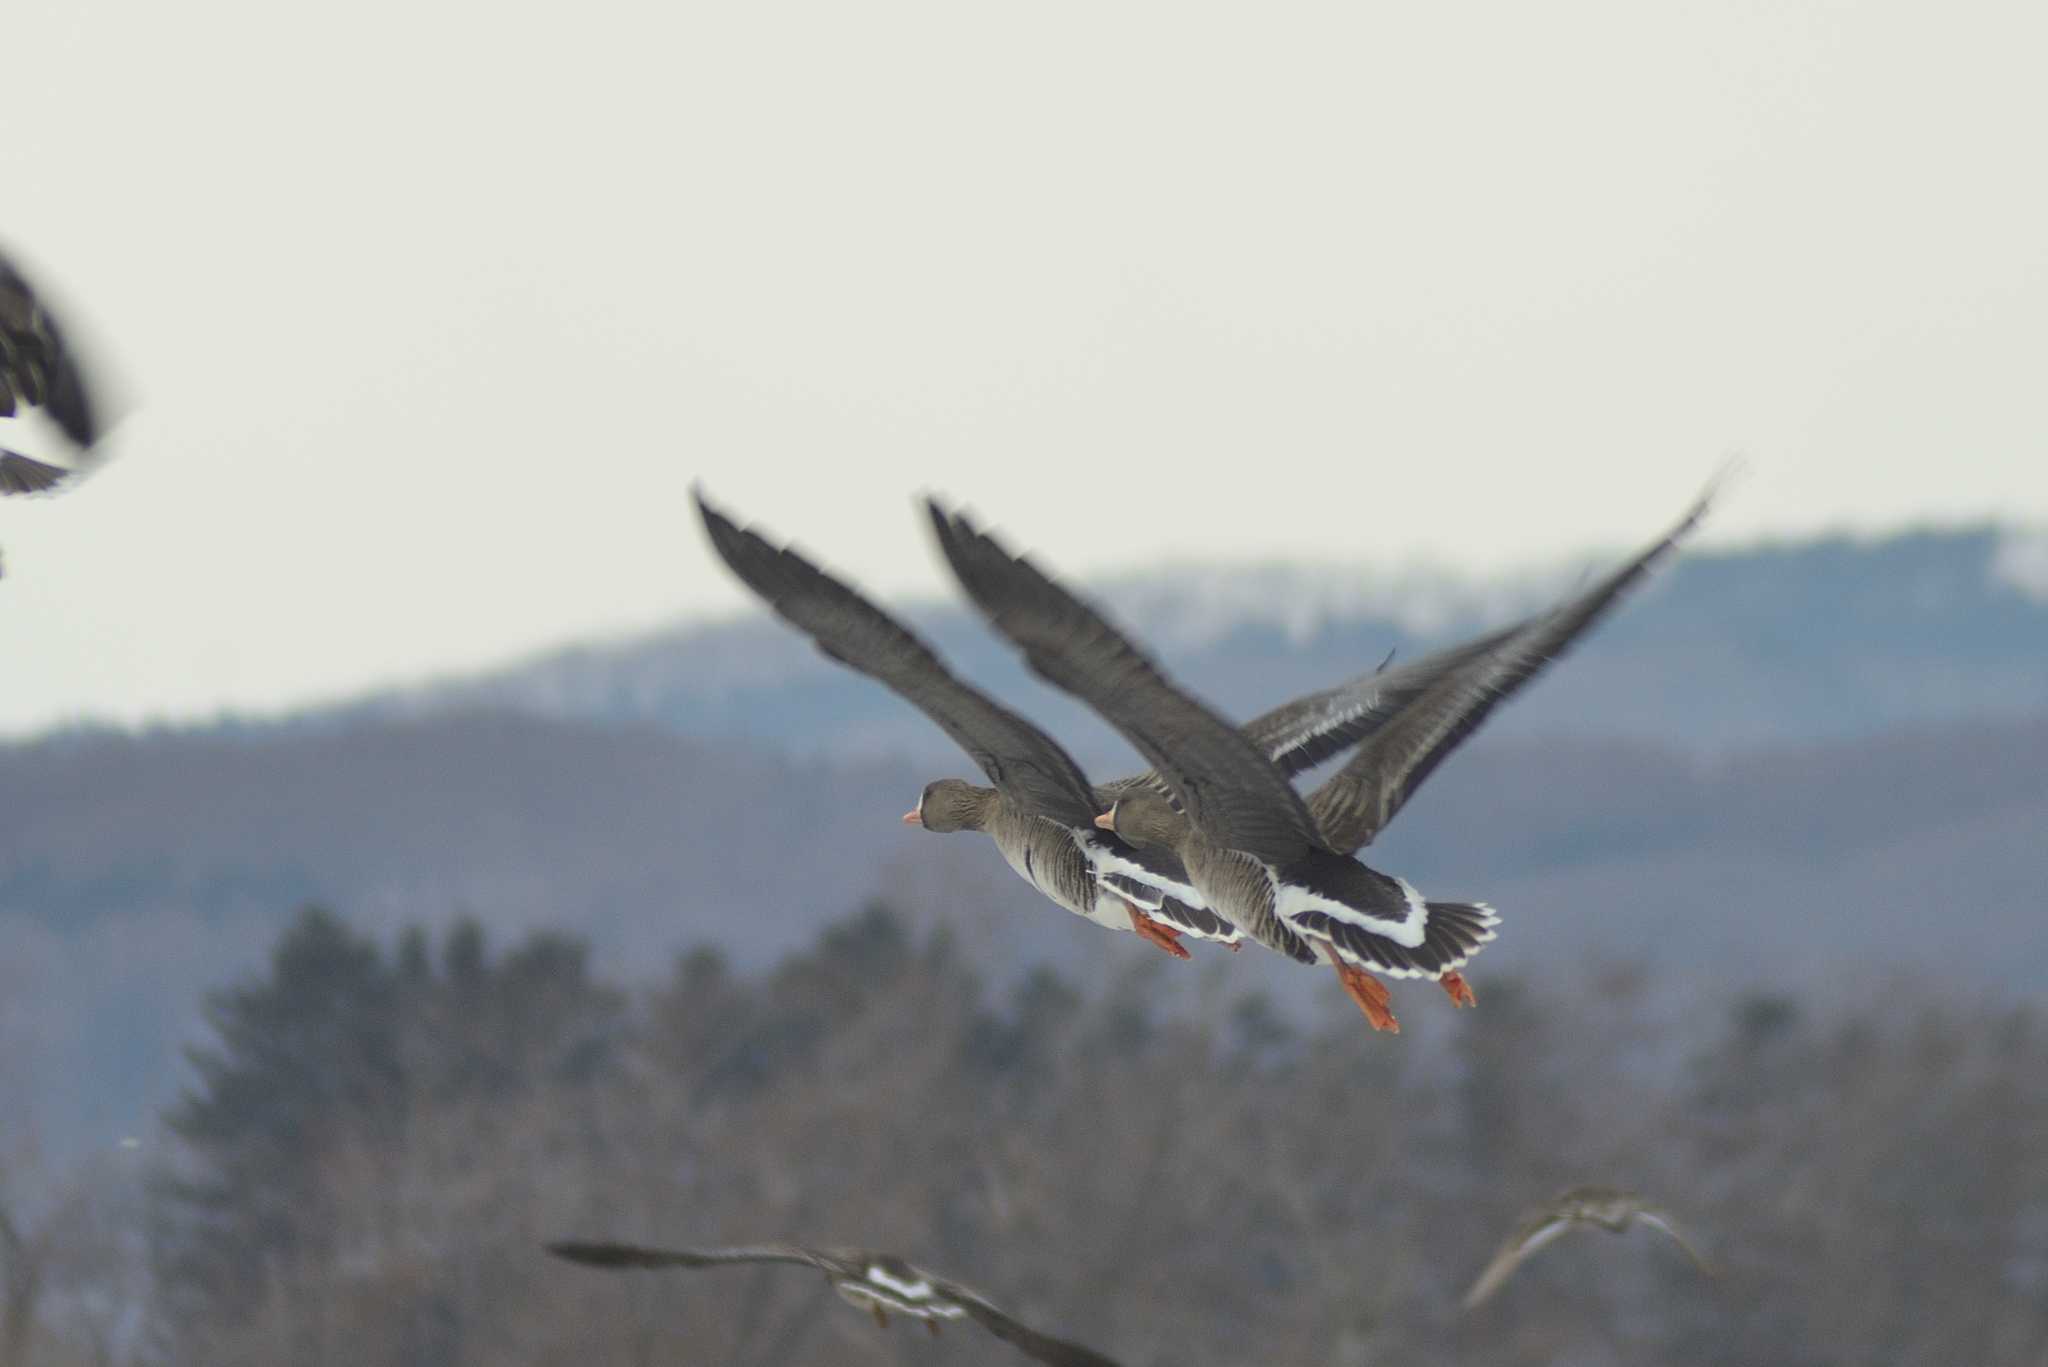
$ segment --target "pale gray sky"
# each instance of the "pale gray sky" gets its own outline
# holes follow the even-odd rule
[[[2040,172],[2048,9],[2037,4],[1509,2],[1425,4],[962,3],[552,4],[372,0],[317,8],[242,0],[9,0],[0,235],[93,333],[131,403],[112,468],[67,498],[1,506],[0,727],[272,707],[743,602],[706,554],[687,504],[692,480],[885,593],[942,588],[909,501],[922,488],[964,497],[1060,569],[1080,573],[1158,559],[1303,557],[1492,568],[1635,541],[1664,524],[1730,452],[1752,467],[1708,539],[1983,518],[2048,524],[2048,180]]]

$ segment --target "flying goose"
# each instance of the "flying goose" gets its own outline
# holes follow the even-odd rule
[[[1717,1275],[1709,1262],[1685,1239],[1670,1216],[1635,1193],[1602,1186],[1584,1186],[1565,1191],[1548,1202],[1525,1212],[1518,1224],[1463,1299],[1463,1308],[1470,1311],[1494,1294],[1529,1256],[1570,1229],[1598,1227],[1619,1235],[1636,1223],[1660,1230],[1679,1246],[1705,1276]]]
[[[1172,897],[1166,889],[1185,886],[1185,878],[1171,857],[1135,851],[1091,824],[1100,804],[1080,768],[1056,742],[1033,724],[952,675],[928,645],[882,610],[790,549],[776,547],[713,509],[700,493],[697,506],[714,548],[733,572],[784,618],[811,636],[823,654],[879,681],[926,714],[973,758],[994,786],[985,788],[952,778],[929,783],[903,822],[935,832],[986,831],[1016,873],[1061,907],[1109,929],[1129,929],[1177,958],[1190,957],[1178,941],[1183,935],[1235,944],[1242,936],[1229,922]]]
[[[713,547],[733,572],[787,621],[810,635],[823,654],[880,682],[925,713],[975,759],[994,787],[947,779],[928,784],[903,822],[937,833],[979,829],[991,835],[1011,868],[1058,905],[1109,929],[1130,929],[1168,953],[1187,958],[1182,935],[1237,946],[1242,932],[1206,907],[1170,852],[1136,850],[1094,825],[1094,817],[1121,796],[1158,787],[1156,774],[1141,774],[1092,789],[1064,749],[1034,725],[953,676],[926,643],[888,614],[799,555],[736,525],[698,494],[697,505]],[[1284,773],[1297,774],[1341,752],[1421,693],[1440,674],[1498,647],[1518,625],[1400,666],[1388,667],[1281,705],[1246,725],[1245,733]]]
[[[40,408],[82,457],[93,447],[100,434],[93,401],[58,326],[5,252],[0,250],[0,418],[17,418],[19,410]],[[0,447],[0,495],[41,493],[63,483],[81,467],[57,465]]]
[[[943,1321],[969,1318],[1032,1358],[1057,1367],[1119,1367],[1113,1360],[1085,1347],[1041,1334],[1006,1314],[973,1289],[923,1270],[893,1255],[857,1249],[772,1244],[685,1250],[659,1250],[612,1243],[559,1242],[547,1245],[547,1252],[572,1262],[609,1269],[711,1266],[742,1263],[775,1262],[810,1266],[822,1270],[833,1289],[850,1304],[871,1311],[878,1325],[887,1327],[887,1314],[893,1311],[922,1320],[935,1336]]]
[[[1466,649],[1370,731],[1353,758],[1304,803],[1285,772],[1218,714],[1170,682],[1155,664],[1089,606],[956,514],[927,505],[942,551],[970,598],[1022,651],[1032,671],[1088,703],[1151,762],[1165,796],[1142,788],[1120,796],[1096,821],[1139,849],[1170,849],[1210,908],[1268,947],[1305,963],[1328,963],[1375,1029],[1398,1030],[1386,988],[1371,975],[1436,979],[1457,1006],[1476,1001],[1458,970],[1495,934],[1498,916],[1484,903],[1426,902],[1412,886],[1353,859],[1434,768],[1503,700],[1541,671],[1674,547],[1704,514],[1710,496],[1703,496],[1673,530],[1633,560],[1568,603]]]

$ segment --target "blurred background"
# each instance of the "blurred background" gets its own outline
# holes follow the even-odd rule
[[[546,1261],[548,1237],[849,1242],[897,1250],[1130,1364],[2048,1362],[2048,934],[2048,421],[2048,183],[2035,174],[2048,13],[2020,4],[1261,6],[533,6],[13,3],[1,243],[46,294],[121,416],[104,472],[62,497],[0,506],[0,1363],[960,1363],[1009,1352],[971,1338],[879,1333],[795,1272],[610,1279]],[[1104,727],[1033,682],[950,597],[912,498],[941,491],[1097,594],[1187,682],[1237,715],[1528,612],[1653,538],[1732,454],[1745,468],[1682,559],[1444,766],[1373,853],[1433,896],[1491,901],[1505,926],[1471,971],[1476,1013],[1397,986],[1402,1036],[1372,1037],[1332,981],[1251,951],[1174,963],[1037,901],[983,841],[936,839],[896,823],[922,783],[969,766],[924,719],[758,613],[700,540],[692,484],[905,610],[959,670],[1044,722],[1101,778],[1141,767]],[[1523,1206],[1580,1181],[1638,1186],[1672,1208],[1728,1274],[1711,1285],[1645,1236],[1562,1242],[1470,1317],[1456,1300]]]

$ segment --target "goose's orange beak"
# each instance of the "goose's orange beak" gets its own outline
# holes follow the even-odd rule
[[[1114,808],[1097,816],[1094,821],[1095,826],[1108,830],[1114,830]]]
[[[902,824],[913,826],[923,826],[923,821],[921,809],[913,809],[901,817]]]

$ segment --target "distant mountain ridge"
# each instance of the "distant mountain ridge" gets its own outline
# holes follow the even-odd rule
[[[2048,705],[2048,537],[1987,528],[1904,532],[1877,540],[1841,537],[1724,551],[1691,551],[1622,608],[1575,653],[1569,688],[1540,682],[1495,724],[1515,734],[1611,735],[1706,751],[1879,732],[1902,723],[2027,714]],[[734,622],[677,626],[622,643],[574,647],[478,676],[368,697],[345,710],[387,716],[482,704],[557,718],[654,724],[681,734],[767,742],[792,753],[860,758],[907,754],[929,762],[949,753],[945,738],[878,687],[828,662],[766,613]],[[1619,552],[1514,578],[1474,581],[1419,570],[1388,576],[1339,567],[1172,568],[1090,587],[1197,691],[1239,715],[1373,667],[1392,650],[1407,658],[1555,600],[1590,571],[1617,562]],[[1128,755],[1096,720],[1027,676],[1012,654],[957,604],[926,602],[900,607],[961,674],[1023,707],[1091,758]]]
[[[956,929],[994,976],[1047,960],[1107,973],[1145,962],[1146,947],[1075,923],[1010,875],[986,841],[909,832],[895,820],[927,778],[970,769],[937,728],[881,689],[818,656],[793,632],[767,619],[675,629],[621,645],[573,650],[486,676],[258,723],[125,732],[83,730],[0,747],[0,1051],[60,1147],[138,1132],[178,1080],[177,1049],[198,1031],[200,994],[253,966],[295,907],[316,899],[377,930],[473,912],[501,936],[541,925],[589,935],[604,963],[644,977],[704,940],[758,965],[872,896]],[[1371,854],[1435,896],[1488,899],[1507,919],[1474,981],[1639,961],[1693,987],[1856,983],[1907,970],[1965,989],[2038,998],[2048,951],[2038,932],[2048,824],[2048,544],[1982,529],[1687,555],[1447,763]],[[1190,574],[1109,585],[1105,596],[1199,689],[1241,715],[1551,599],[1561,578],[1375,605],[1336,580],[1320,602],[1277,572],[1229,573],[1237,600]],[[1136,764],[1104,727],[1025,677],[1004,648],[960,610],[927,605],[910,613],[959,669],[1051,727],[1103,778]],[[1233,991],[1265,986],[1308,1009],[1336,987],[1250,951],[1224,960]]]

